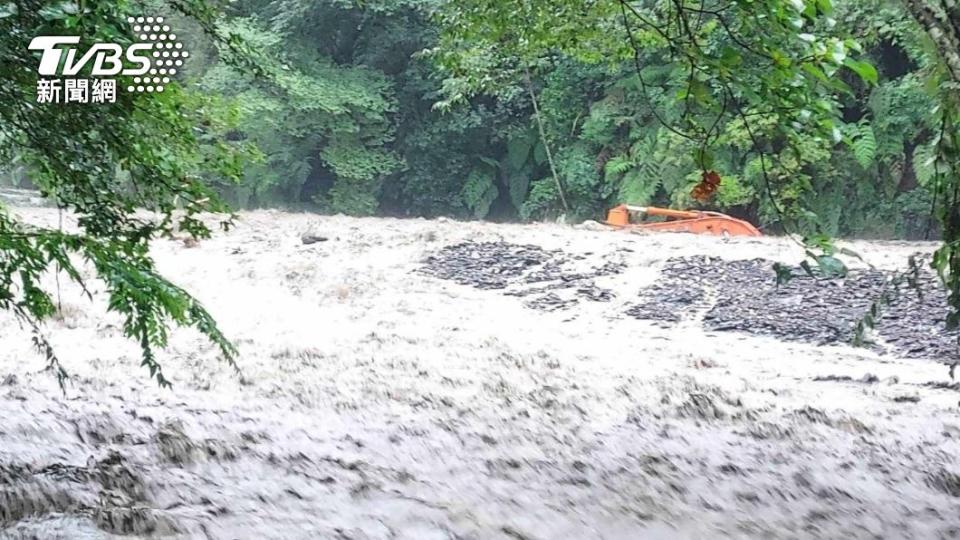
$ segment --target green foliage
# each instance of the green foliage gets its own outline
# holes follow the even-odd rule
[[[628,10],[626,26],[617,2],[572,17],[562,29],[554,29],[553,12],[524,7],[509,16],[529,21],[539,43],[506,32],[504,42],[485,43],[491,29],[446,28],[453,21],[495,17],[500,8],[485,0],[432,11],[437,6],[386,0],[375,3],[248,0],[238,5],[237,17],[224,26],[250,42],[259,53],[282,63],[284,71],[263,81],[240,78],[218,64],[202,71],[203,87],[235,96],[242,111],[241,133],[260,148],[263,160],[249,164],[242,185],[221,188],[231,199],[251,205],[305,203],[323,211],[536,219],[559,216],[562,206],[558,191],[536,180],[551,176],[523,77],[529,67],[549,144],[575,217],[601,218],[609,207],[620,202],[701,207],[689,194],[705,166],[717,170],[725,180],[706,208],[737,211],[767,228],[848,235],[889,236],[916,229],[917,213],[900,210],[893,200],[914,188],[913,174],[923,190],[931,190],[929,98],[920,70],[898,73],[900,58],[889,56],[890,41],[918,66],[928,65],[915,24],[901,10],[877,0],[867,15],[848,6],[806,3],[799,13],[778,2],[765,7],[777,21],[772,35],[755,35],[756,23],[738,11],[749,7],[736,2],[727,15],[702,22],[693,38],[672,21],[662,26],[683,50],[669,47],[662,34],[639,23]],[[482,160],[497,162],[489,181],[479,182],[473,171]],[[662,19],[678,7],[669,2],[638,14]],[[781,88],[790,80],[805,83],[773,96],[761,96],[755,89]],[[852,33],[867,46],[857,59],[850,56],[860,45],[845,38]],[[705,53],[691,80],[689,55]],[[612,53],[599,56],[589,47],[605,47]],[[765,55],[777,60],[771,69],[763,60]],[[693,8],[684,4],[680,14],[690,16]],[[588,22],[604,31],[579,27]]]
[[[737,207],[747,206],[757,199],[757,195],[756,191],[751,185],[744,182],[737,176],[726,175],[722,177],[722,183],[717,191],[715,201],[718,207],[725,209]]]
[[[631,63],[648,110],[629,119],[616,113],[624,108],[610,85],[602,102],[593,106],[556,91],[544,113],[555,120],[546,139],[559,142],[573,202],[583,208],[603,199],[618,182],[617,194],[643,202],[655,198],[658,182],[630,150],[638,139],[632,129],[650,125],[643,116],[652,115],[664,129],[686,141],[675,148],[690,150],[699,170],[728,170],[730,188],[718,198],[718,204],[749,203],[763,222],[775,222],[790,232],[841,234],[846,223],[865,230],[868,212],[883,209],[872,228],[899,221],[891,201],[901,194],[927,190],[939,215],[946,242],[933,262],[950,290],[951,324],[960,320],[960,145],[960,35],[957,31],[960,9],[955,3],[920,0],[848,2],[835,9],[830,0],[771,1],[733,0],[716,9],[686,1],[614,2],[584,5],[576,0],[536,0],[508,6],[497,0],[466,0],[444,4],[438,16],[443,32],[440,47],[431,52],[445,69],[443,108],[478,94],[510,96],[517,81],[534,69],[546,82],[558,77],[571,87],[592,88],[571,77],[570,62],[608,67],[612,73]],[[525,215],[548,215],[554,193],[538,180],[525,207]],[[825,272],[837,271],[830,242],[817,242],[809,257]],[[600,163],[604,181],[598,182],[583,167],[591,151]],[[689,199],[660,179],[675,204]],[[564,143],[562,128],[572,125],[569,143]],[[576,140],[578,119],[588,112]],[[661,67],[656,77],[649,73],[650,64]],[[870,200],[851,202],[852,195],[867,196]],[[751,192],[764,196],[751,202]],[[696,178],[689,169],[683,177]]]
[[[46,34],[80,34],[82,44],[119,41],[128,44],[132,33],[126,17],[141,14],[142,5],[132,2],[48,2],[22,0],[16,4],[16,17],[8,8],[0,14],[0,73],[5,81],[0,91],[0,161],[18,160],[29,173],[30,181],[60,208],[76,213],[80,233],[23,224],[0,206],[0,309],[10,310],[34,333],[34,342],[62,383],[67,374],[42,332],[41,322],[55,313],[55,304],[41,277],[48,272],[61,272],[86,289],[81,264],[89,263],[106,288],[109,310],[123,315],[123,332],[140,344],[142,363],[161,386],[169,386],[155,352],[166,345],[169,325],[193,326],[212,340],[233,367],[236,352],[201,305],[187,293],[158,274],[148,253],[151,240],[182,230],[195,238],[207,238],[211,232],[198,216],[204,212],[223,212],[226,208],[201,178],[229,181],[239,177],[239,154],[226,143],[207,136],[227,126],[230,117],[207,114],[218,109],[218,99],[185,90],[174,82],[161,94],[119,93],[115,104],[70,107],[36,103],[37,59],[25,46],[31,37]],[[208,30],[215,12],[202,3],[178,2],[173,6]],[[154,212],[148,218],[140,209]]]
[[[521,209],[521,216],[525,219],[547,219],[558,215],[559,194],[556,184],[552,178],[542,178],[532,182],[530,194]]]
[[[516,210],[521,211],[530,187],[530,176],[537,165],[542,165],[542,161],[538,156],[537,150],[542,147],[533,129],[520,133],[509,139],[506,143],[506,159],[502,162],[509,187],[510,202]]]
[[[495,201],[499,194],[498,189],[494,182],[494,173],[487,167],[476,167],[468,176],[463,188],[462,196],[466,205],[477,219],[483,219],[489,212],[491,204]]]
[[[336,180],[329,193],[330,204],[333,210],[355,215],[372,215],[377,210],[380,180],[399,166],[399,161],[392,153],[380,148],[370,148],[349,136],[342,136],[333,140],[321,150],[320,157],[332,170],[336,176]]]
[[[396,110],[390,83],[382,73],[364,66],[338,63],[330,56],[317,57],[308,53],[315,36],[301,21],[284,19],[283,26],[275,19],[271,29],[262,18],[263,13],[287,13],[291,3],[276,1],[250,5],[251,15],[235,18],[221,25],[222,30],[237,35],[257,51],[263,70],[255,77],[245,76],[223,63],[209,67],[199,81],[205,90],[233,97],[240,105],[242,113],[239,132],[263,151],[264,161],[247,169],[241,188],[255,204],[273,202],[318,203],[332,211],[358,215],[372,215],[378,208],[380,184],[385,177],[398,169],[402,163],[387,146],[394,136],[388,115]],[[333,16],[341,10],[337,2],[314,4],[311,9]],[[324,190],[321,185],[326,174],[331,180]],[[314,17],[309,11],[304,16]]]
[[[570,205],[571,218],[580,220],[597,215],[603,208],[602,202],[610,197],[612,193],[612,186],[601,181],[601,176],[596,166],[596,157],[592,153],[588,145],[582,143],[561,150],[556,157],[558,172],[566,189]]]
[[[913,170],[918,182],[922,186],[930,186],[936,179],[939,170],[947,170],[946,164],[942,163],[939,151],[936,144],[927,143],[919,145],[914,151],[912,163]]]
[[[774,196],[764,217],[796,222],[803,213],[800,208],[812,176],[806,169],[827,155],[841,125],[834,95],[850,90],[839,74],[844,66],[873,84],[879,80],[877,71],[867,62],[849,56],[860,47],[856,42],[833,35],[820,24],[832,11],[829,1],[768,4],[733,1],[724,12],[702,11],[683,2],[657,2],[642,6],[614,2],[583,11],[577,2],[534,2],[508,14],[494,0],[472,0],[446,5],[440,19],[446,28],[438,57],[448,72],[447,103],[461,100],[472,92],[495,93],[525,65],[541,68],[552,107],[543,107],[550,121],[552,138],[570,148],[581,146],[575,139],[565,145],[558,124],[577,134],[577,120],[587,114],[578,131],[605,172],[600,183],[581,166],[570,181],[582,186],[595,182],[597,189],[582,197],[573,188],[572,201],[594,212],[611,201],[608,193],[644,202],[655,200],[661,188],[667,192],[661,200],[689,204],[689,180],[699,169],[718,168],[717,153],[706,148],[722,141],[741,150],[719,154],[724,169],[738,173],[750,161],[747,152],[778,153],[777,160],[755,169],[756,175],[739,174],[719,200],[720,205],[754,204],[750,194],[762,191]],[[604,86],[582,82],[575,63],[597,66],[580,72],[609,79]],[[672,138],[670,152],[653,152],[663,129]],[[604,87],[602,99],[592,105],[581,98]],[[568,96],[548,84],[558,79],[571,88]],[[496,54],[482,63],[474,62],[480,52]],[[546,68],[547,60],[559,57],[556,67]],[[677,159],[676,152],[687,152],[691,159]],[[752,184],[751,189],[741,185],[740,178]],[[858,136],[863,151],[868,141]],[[562,13],[564,25],[555,24]],[[577,163],[587,163],[585,154]]]
[[[655,135],[638,141],[631,146],[628,153],[615,156],[606,163],[605,170],[607,184],[613,184],[619,179],[618,199],[626,204],[649,205],[661,184],[661,162],[657,153],[657,140]]]
[[[848,135],[851,139],[850,146],[854,157],[863,169],[868,169],[875,159],[877,155],[877,141],[872,126],[866,122],[860,122],[860,123],[849,126]]]

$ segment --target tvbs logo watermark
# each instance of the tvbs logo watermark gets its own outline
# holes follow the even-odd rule
[[[137,35],[138,42],[126,47],[113,43],[96,43],[81,55],[77,46],[80,41],[79,36],[38,36],[31,41],[28,49],[42,51],[38,72],[41,77],[37,83],[37,103],[116,103],[118,89],[133,93],[147,93],[162,92],[189,55],[176,35],[161,17],[129,17],[128,21]],[[85,67],[89,67],[90,78],[77,77]],[[118,77],[124,77],[124,83],[118,83]]]

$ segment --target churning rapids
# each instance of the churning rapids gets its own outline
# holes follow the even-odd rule
[[[106,314],[102,294],[91,304],[74,287],[62,286],[61,311],[45,328],[72,377],[64,396],[15,319],[0,313],[0,538],[110,538],[118,536],[181,538],[514,538],[947,538],[960,536],[960,387],[948,377],[940,330],[903,321],[937,319],[925,306],[896,311],[896,333],[878,333],[875,347],[857,349],[824,337],[821,327],[794,314],[803,309],[805,292],[764,298],[774,279],[750,277],[744,301],[781,303],[766,320],[741,307],[731,288],[748,260],[799,262],[798,247],[781,239],[718,240],[684,235],[638,235],[581,227],[327,217],[266,211],[242,213],[238,228],[195,246],[176,240],[158,242],[154,254],[163,271],[202,300],[241,350],[241,376],[218,360],[215,349],[192,330],[176,331],[161,359],[175,389],[159,390],[139,366],[136,345],[123,338],[118,317]],[[882,271],[902,268],[909,253],[932,251],[933,244],[855,242],[851,246]],[[821,333],[806,340],[752,328],[773,318]],[[44,208],[16,211],[30,222],[56,224],[57,214]],[[496,266],[484,258],[492,246],[521,246]],[[831,316],[841,307],[815,299],[810,304]],[[680,286],[696,275],[697,285],[689,295]],[[463,265],[442,264],[450,254]]]

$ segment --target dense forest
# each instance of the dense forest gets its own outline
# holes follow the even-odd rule
[[[190,50],[199,51],[185,68],[185,87],[222,98],[218,103],[223,139],[245,147],[247,163],[241,181],[216,184],[227,201],[240,208],[281,206],[352,215],[444,216],[499,220],[596,219],[618,202],[717,209],[748,218],[773,231],[780,230],[778,207],[806,212],[826,235],[916,239],[938,234],[932,215],[935,135],[934,100],[927,85],[933,61],[922,31],[899,3],[880,0],[835,3],[828,32],[856,36],[864,60],[877,67],[876,85],[846,69],[835,74],[850,90],[839,95],[842,117],[835,140],[770,141],[772,190],[762,189],[760,158],[741,121],[724,118],[710,160],[723,179],[714,199],[702,203],[690,197],[703,169],[696,144],[673,132],[662,120],[679,118],[683,104],[671,94],[676,67],[663,62],[657,49],[646,51],[638,61],[597,56],[592,58],[555,54],[542,58],[522,76],[500,79],[496,92],[481,92],[455,100],[456,80],[434,53],[444,31],[435,2],[403,0],[348,1],[248,0],[231,3],[225,26],[275,69],[266,75],[240,71],[188,20]],[[30,175],[17,168],[8,172],[6,183],[26,183]],[[536,111],[542,120],[543,136],[539,133]],[[637,66],[647,86],[641,87]]]

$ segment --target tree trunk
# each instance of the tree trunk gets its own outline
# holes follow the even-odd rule
[[[529,69],[525,66],[524,68],[527,87],[531,98],[535,117],[542,143],[544,147],[546,155],[552,176],[557,186],[563,207],[566,213],[569,213],[569,208],[563,186],[556,169],[551,151],[547,139],[540,112]]]
[[[941,172],[935,194],[939,199],[944,244],[934,255],[934,264],[941,273],[947,287],[950,310],[947,316],[947,328],[960,327],[960,173],[960,149],[957,144],[960,137],[960,72],[960,0],[903,0],[905,7],[921,26],[936,46],[940,59],[946,68],[948,80],[942,82],[940,96],[941,134],[938,150],[946,163],[947,170]],[[950,374],[953,379],[955,369],[960,363],[958,359],[952,364]]]
[[[933,41],[954,82],[960,83],[960,2],[956,0],[939,0],[939,4],[933,0],[903,0],[907,10],[922,27]]]

